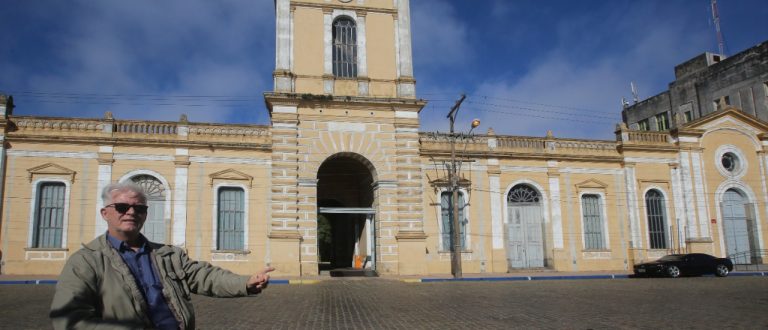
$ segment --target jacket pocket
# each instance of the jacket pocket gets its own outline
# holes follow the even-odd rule
[[[163,263],[163,267],[172,283],[173,289],[177,295],[183,296],[186,300],[191,300],[191,292],[189,286],[187,282],[187,277],[185,272],[181,269],[174,267],[174,263],[170,260],[170,256],[162,256]]]

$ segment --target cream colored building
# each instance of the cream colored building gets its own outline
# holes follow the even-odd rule
[[[150,239],[184,247],[192,258],[208,261],[242,274],[268,264],[277,267],[277,275],[316,275],[325,269],[358,268],[385,274],[450,274],[451,252],[445,161],[451,153],[448,135],[419,132],[419,113],[426,103],[416,95],[412,64],[409,0],[276,0],[276,63],[273,92],[264,94],[271,118],[270,126],[179,122],[129,121],[112,118],[92,119],[13,116],[4,97],[1,103],[3,132],[0,246],[3,274],[58,274],[69,254],[107,229],[99,214],[101,188],[111,182],[132,180],[147,188],[151,213],[143,231]],[[460,193],[463,273],[485,273],[535,269],[571,271],[626,271],[635,263],[675,252],[697,251],[731,257],[739,263],[762,263],[766,230],[768,124],[731,107],[680,125],[674,131],[644,132],[618,127],[615,141],[505,136],[489,133],[457,142],[463,149]]]

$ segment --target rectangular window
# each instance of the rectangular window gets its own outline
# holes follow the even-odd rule
[[[583,222],[584,230],[585,250],[604,250],[605,248],[603,228],[603,222],[601,209],[600,196],[595,194],[586,194],[582,196]]]
[[[234,187],[226,187],[220,189],[218,193],[218,208],[217,231],[217,250],[245,250],[244,241],[245,234],[244,227],[244,217],[245,213],[244,202],[244,193],[243,189]]]
[[[442,251],[452,251],[452,243],[453,221],[452,212],[453,214],[452,196],[452,192],[443,192],[441,195],[441,203],[442,235]],[[461,240],[460,244],[462,251],[466,249],[466,224],[467,222],[465,212],[465,202],[464,195],[459,192],[458,195],[458,205],[459,211],[457,212],[461,215],[460,222],[460,234]]]
[[[692,121],[693,119],[692,111],[686,111],[684,114],[686,123]]]
[[[721,97],[714,100],[713,101],[713,109],[716,111],[724,109],[726,106],[731,104],[729,96],[726,95]],[[724,104],[719,104],[724,101]]]
[[[342,17],[334,21],[332,29],[333,49],[333,72],[335,76],[349,78],[357,77],[357,46],[356,25],[354,21],[346,17]]]
[[[664,112],[655,116],[657,124],[657,130],[660,131],[668,130],[669,128],[669,119],[668,112]]]
[[[638,122],[638,130],[647,131],[649,130],[649,120],[647,119],[645,119]]]
[[[66,187],[64,183],[52,182],[41,183],[37,196],[37,201],[34,230],[33,245],[34,248],[62,248],[62,243],[65,197]]]

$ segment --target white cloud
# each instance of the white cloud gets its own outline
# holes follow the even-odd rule
[[[411,2],[412,10],[412,31],[413,37],[412,41],[414,54],[414,62],[420,66],[420,70],[429,71],[442,69],[452,65],[458,65],[469,60],[473,57],[471,48],[467,46],[470,42],[468,29],[465,21],[461,20],[456,10],[448,1],[438,0],[420,0]]]
[[[585,30],[585,26],[591,24],[583,17],[576,16],[560,22],[558,39],[555,46],[532,62],[525,73],[519,76],[489,76],[472,86],[473,91],[463,107],[473,115],[481,117],[484,127],[493,127],[497,134],[544,136],[549,129],[558,137],[612,139],[615,124],[621,121],[620,96],[630,96],[629,81],[634,81],[640,86],[641,98],[646,98],[665,89],[668,83],[672,81],[674,66],[704,50],[707,41],[698,33],[693,33],[685,26],[685,17],[659,17],[650,24],[642,13],[630,17],[614,11],[605,21],[608,26],[603,29]],[[616,38],[616,35],[632,38],[624,42],[608,44],[600,38]],[[424,130],[438,125],[427,123]]]
[[[52,31],[54,49],[50,50],[51,63],[57,63],[55,68],[36,67],[34,72],[23,77],[16,88],[71,94],[66,98],[48,96],[45,101],[59,103],[42,114],[31,108],[24,108],[24,95],[18,96],[19,110],[36,115],[50,115],[100,117],[106,109],[112,111],[116,118],[162,120],[178,120],[180,113],[187,113],[192,121],[223,122],[229,120],[234,109],[225,105],[232,103],[208,101],[191,102],[172,96],[185,95],[254,95],[256,100],[246,105],[252,111],[265,111],[261,93],[269,88],[273,62],[274,22],[273,5],[270,1],[222,2],[174,0],[158,2],[154,1],[104,2],[82,1],[72,6],[71,11],[61,18],[63,29]],[[82,94],[121,95],[125,97],[89,98]],[[164,97],[147,97],[142,95],[159,95]]]

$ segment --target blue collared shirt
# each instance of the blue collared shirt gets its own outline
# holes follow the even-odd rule
[[[146,239],[143,235],[139,236],[142,243],[141,247],[138,251],[134,251],[124,242],[107,234],[108,241],[112,247],[116,249],[129,268],[137,283],[140,287],[148,306],[148,313],[151,320],[158,329],[178,329],[178,322],[169,307],[162,293],[163,286],[152,265],[151,248],[147,243]]]

